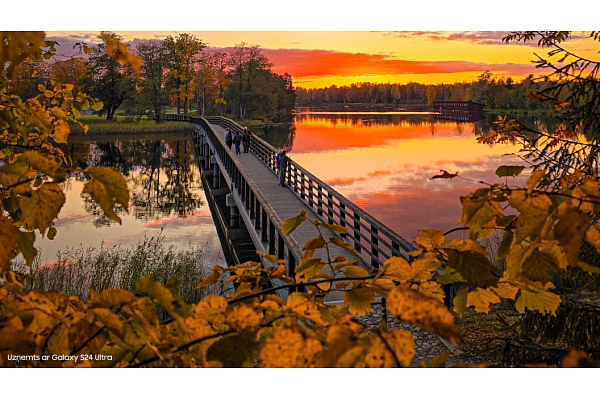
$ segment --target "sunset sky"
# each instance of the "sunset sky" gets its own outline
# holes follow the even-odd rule
[[[364,82],[385,83],[451,83],[473,80],[487,69],[496,75],[509,75],[518,80],[529,74],[538,72],[530,61],[535,58],[534,51],[544,56],[548,50],[538,48],[536,44],[504,44],[501,39],[509,31],[529,29],[570,29],[578,34],[584,30],[588,33],[595,26],[594,13],[580,13],[574,18],[571,11],[540,8],[538,3],[533,4],[515,0],[508,0],[495,4],[472,0],[413,2],[381,0],[374,4],[366,3],[356,4],[338,0],[328,1],[306,0],[299,2],[286,2],[267,0],[212,2],[177,2],[175,7],[163,2],[158,9],[141,0],[129,1],[104,7],[90,3],[80,4],[63,18],[48,18],[45,3],[40,0],[26,2],[11,2],[5,9],[30,13],[29,18],[4,21],[4,30],[42,29],[61,44],[60,50],[67,54],[76,41],[97,42],[96,35],[103,30],[117,32],[134,44],[139,41],[187,32],[194,34],[208,44],[207,51],[226,51],[239,42],[259,45],[273,64],[273,70],[278,73],[289,72],[296,86],[308,88]],[[583,38],[568,43],[574,50],[598,59],[597,45]],[[580,10],[588,0],[582,0]]]
[[[450,83],[474,80],[487,69],[495,75],[511,76],[518,81],[529,74],[540,73],[531,62],[535,57],[534,52],[545,55],[548,50],[538,48],[535,42],[531,44],[506,44],[501,41],[508,31],[297,31],[278,32],[268,31],[210,31],[115,31],[133,45],[142,40],[158,39],[184,32],[192,33],[207,44],[206,52],[222,51],[227,52],[236,44],[244,42],[250,45],[258,44],[272,63],[274,72],[292,74],[294,85],[306,88],[323,87],[335,84],[339,86],[359,82],[386,83]],[[76,41],[97,42],[97,32],[75,31],[48,31],[48,37],[59,42],[61,51],[69,51]],[[579,53],[593,57],[598,55],[592,49],[598,47],[577,31],[578,38],[568,43],[569,47]]]

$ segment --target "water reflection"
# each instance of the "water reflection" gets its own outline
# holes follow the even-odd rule
[[[419,230],[430,228],[448,230],[456,227],[461,215],[460,197],[487,183],[500,182],[494,171],[501,165],[528,165],[518,157],[518,147],[511,143],[493,146],[477,144],[476,136],[488,132],[497,116],[489,115],[481,121],[473,122],[439,121],[428,115],[376,114],[338,114],[329,109],[327,114],[299,113],[295,115],[293,140],[290,154],[291,158],[405,238],[412,240]],[[553,129],[553,121],[530,117],[526,122],[545,130]],[[429,179],[441,171],[459,172],[459,177],[451,180]],[[525,180],[510,178],[508,184],[523,185]],[[281,138],[288,138],[284,132]]]
[[[187,136],[175,136],[165,140],[164,136],[117,140],[72,141],[64,150],[76,166],[83,168],[93,165],[110,166],[118,170],[125,176],[130,192],[129,214],[117,207],[116,212],[123,220],[122,226],[108,219],[97,204],[86,195],[81,194],[82,187],[89,178],[84,174],[72,174],[62,185],[67,200],[60,213],[56,225],[59,233],[54,241],[39,238],[35,245],[41,245],[44,259],[48,259],[67,247],[99,247],[102,243],[106,245],[121,244],[126,245],[136,243],[146,236],[156,236],[162,228],[165,244],[183,247],[191,245],[208,246],[208,258],[217,262],[221,256],[221,248],[199,179],[199,171],[194,159],[193,145]]]

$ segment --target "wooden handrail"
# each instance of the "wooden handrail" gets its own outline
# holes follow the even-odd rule
[[[414,245],[386,226],[298,164],[290,159],[286,173],[287,180],[295,194],[306,204],[314,210],[325,223],[336,223],[346,227],[348,231],[348,236],[347,240],[354,244],[354,248],[362,253],[363,258],[368,258],[372,267],[379,267],[388,258],[392,256],[400,256],[408,258],[407,253],[415,249]],[[250,150],[269,167],[276,174],[275,158],[278,150],[258,136],[252,135],[250,143]],[[207,117],[206,121],[234,130],[242,130],[242,126],[225,117]]]

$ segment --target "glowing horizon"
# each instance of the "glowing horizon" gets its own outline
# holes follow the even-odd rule
[[[193,32],[187,32],[194,35],[207,44],[206,53],[227,52],[237,44],[244,42],[249,45],[258,45],[273,65],[272,70],[278,74],[288,73],[292,76],[293,86],[307,89],[349,85],[353,83],[366,82],[377,84],[405,84],[411,82],[425,84],[449,84],[473,81],[486,70],[499,77],[512,77],[517,83],[529,75],[538,75],[546,71],[537,69],[531,61],[535,58],[534,52],[544,55],[550,50],[538,48],[537,43],[505,43],[501,40],[509,32],[497,31],[447,31],[384,32],[380,31],[318,32],[314,31],[298,32],[247,31],[243,32]],[[97,42],[97,32],[47,32],[48,39],[59,41],[61,51],[70,49],[75,42],[84,41],[91,43]],[[582,34],[574,33],[573,39],[567,42],[568,48],[581,55],[595,59],[597,44]],[[184,32],[116,31],[129,43],[134,46],[141,41],[164,38],[170,35],[174,36]]]

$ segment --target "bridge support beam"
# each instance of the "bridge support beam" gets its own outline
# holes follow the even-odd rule
[[[238,228],[239,226],[239,214],[237,206],[233,197],[231,194],[227,194],[226,197],[226,205],[229,206],[230,210],[230,217],[229,228]]]
[[[213,180],[212,189],[216,189],[220,187],[220,173],[219,168],[214,155],[212,156],[211,157],[211,162],[213,166]]]

